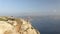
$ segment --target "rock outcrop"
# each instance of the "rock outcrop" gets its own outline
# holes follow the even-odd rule
[[[36,29],[28,22],[22,19],[23,18],[18,18],[10,17],[2,16],[4,17],[0,17],[0,34],[40,34],[40,32]]]

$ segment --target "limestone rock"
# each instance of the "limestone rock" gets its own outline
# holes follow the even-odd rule
[[[0,34],[40,34],[40,32],[36,29],[28,22],[21,18],[8,17],[4,16],[2,17],[0,17]]]

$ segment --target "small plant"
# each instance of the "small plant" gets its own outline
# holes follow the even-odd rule
[[[4,19],[0,18],[0,21],[6,21],[6,19]]]

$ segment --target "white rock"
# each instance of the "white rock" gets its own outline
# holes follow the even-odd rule
[[[33,34],[37,34],[38,30],[37,32],[36,29],[33,28],[32,30],[32,28],[33,26],[28,22],[22,19],[21,18],[22,24],[20,26],[22,27],[19,29],[19,33],[17,30],[16,32],[16,25],[19,24],[15,21],[7,20],[9,21],[0,21],[0,34],[4,34],[4,32],[10,30],[11,32],[11,34]],[[13,25],[9,24],[12,23],[13,23]],[[38,34],[40,34],[39,32]],[[10,17],[9,16],[9,18],[10,18]],[[9,23],[8,24],[8,22],[9,22]],[[22,33],[20,33],[20,32],[21,32]]]

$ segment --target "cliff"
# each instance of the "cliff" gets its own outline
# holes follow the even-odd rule
[[[17,18],[8,16],[9,17],[3,16],[1,17],[0,18],[0,34],[40,34],[40,32],[36,29],[28,22],[21,18]]]

